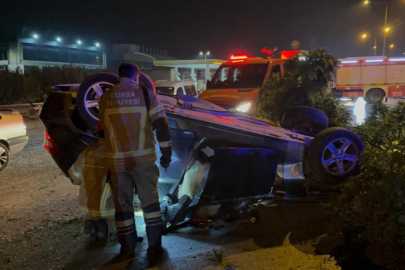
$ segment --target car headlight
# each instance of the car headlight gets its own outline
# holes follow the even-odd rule
[[[250,111],[252,104],[252,102],[244,102],[240,104],[236,107],[236,109],[235,110],[239,112],[246,113]]]

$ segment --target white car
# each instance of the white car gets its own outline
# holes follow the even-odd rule
[[[18,111],[13,109],[0,109],[0,171],[4,170],[8,164],[10,156],[12,156],[22,151],[25,146],[28,142],[28,137],[26,134],[26,126],[24,121],[22,117]]]
[[[190,80],[176,81],[159,80],[155,82],[156,90],[161,93],[178,96],[185,95],[196,97],[198,97],[198,93],[196,88],[194,82]]]

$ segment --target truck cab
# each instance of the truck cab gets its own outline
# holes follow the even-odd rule
[[[236,111],[246,113],[253,113],[258,96],[259,90],[272,75],[281,76],[284,74],[284,64],[286,60],[301,53],[301,51],[281,51],[281,58],[272,58],[268,59],[259,57],[250,57],[246,55],[232,55],[229,61],[222,64],[213,76],[212,80],[207,82],[207,88],[199,97],[199,98],[221,106],[231,111]]]

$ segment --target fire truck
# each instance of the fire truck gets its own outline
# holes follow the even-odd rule
[[[365,97],[365,100],[369,103],[373,103],[381,100],[385,97],[391,97],[396,98],[401,97],[405,97],[405,57],[382,57],[375,56],[373,57],[349,57],[339,60],[335,81],[335,87],[333,92],[336,97],[341,97],[353,99],[360,97]]]
[[[237,111],[245,113],[252,113],[258,96],[259,90],[273,73],[274,74],[281,77],[284,73],[284,63],[292,57],[298,57],[303,60],[305,59],[306,51],[297,50],[291,51],[281,51],[281,58],[271,58],[272,50],[262,52],[268,52],[268,58],[256,57],[250,57],[246,55],[232,55],[229,61],[222,64],[216,72],[211,81],[207,81],[207,89],[198,97],[223,107],[231,111]]]

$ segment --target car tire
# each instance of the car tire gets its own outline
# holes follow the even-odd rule
[[[365,99],[367,103],[372,104],[373,104],[382,100],[385,96],[385,92],[381,89],[377,88],[372,88],[374,89],[371,89],[367,92],[366,97]]]
[[[80,86],[77,91],[77,95],[76,104],[79,112],[84,121],[90,126],[95,127],[98,123],[98,101],[107,89],[118,84],[119,78],[117,75],[109,73],[99,73],[91,76],[86,79]],[[155,86],[153,80],[143,73],[139,72],[139,78],[141,87],[155,90]],[[101,90],[97,91],[92,87],[97,84],[101,86]],[[88,105],[89,100],[93,107],[90,108]]]
[[[344,183],[349,177],[357,175],[360,171],[359,157],[360,153],[364,150],[364,146],[361,140],[355,133],[343,128],[336,127],[334,128],[329,128],[319,133],[311,143],[308,151],[307,160],[310,169],[311,175],[310,179],[320,184],[334,185]]]
[[[327,128],[328,128],[329,122],[328,116],[322,111],[318,109],[310,107],[302,106],[300,107],[294,107],[289,109],[284,113],[283,118],[281,124],[283,128],[289,128],[309,133],[316,134]]]
[[[4,170],[7,166],[9,161],[10,156],[9,155],[9,150],[7,146],[1,143],[0,144],[0,171]]]
[[[90,126],[95,127],[98,123],[98,101],[107,89],[115,85],[119,82],[119,78],[117,75],[109,73],[98,73],[100,74],[95,74],[85,79],[78,89],[77,94],[76,104],[80,114],[84,121]]]

